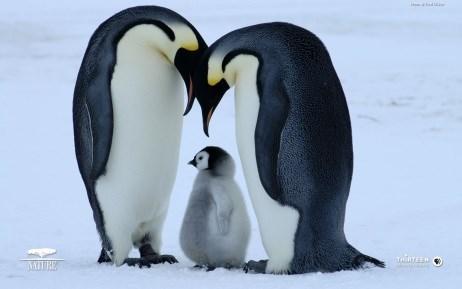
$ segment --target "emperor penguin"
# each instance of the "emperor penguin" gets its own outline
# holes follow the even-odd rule
[[[327,272],[360,268],[371,263],[382,268],[385,263],[361,253],[347,242],[344,231],[345,208],[349,192],[353,169],[352,137],[349,113],[345,96],[327,50],[318,37],[303,28],[287,23],[265,23],[232,31],[219,39],[206,51],[196,71],[193,94],[198,100],[202,109],[204,131],[208,136],[208,128],[211,117],[223,95],[231,86],[235,86],[236,138],[247,186],[258,221],[262,241],[269,260],[248,261],[246,269],[260,273],[295,274],[318,271]]]
[[[168,9],[155,6],[140,6],[124,10],[114,15],[101,24],[91,37],[78,74],[74,92],[73,109],[75,148],[79,169],[85,185],[102,246],[99,262],[111,262],[119,266],[124,263],[143,266],[166,262],[172,263],[177,262],[173,256],[160,254],[162,227],[166,217],[170,196],[177,170],[182,127],[183,101],[184,90],[181,84],[183,78],[189,97],[191,94],[193,72],[200,57],[207,47],[197,30],[183,17]],[[139,249],[140,258],[126,258],[133,246]]]
[[[245,257],[250,235],[250,223],[245,204],[241,191],[234,179],[235,165],[231,156],[221,148],[212,146],[201,149],[189,163],[197,168],[199,172],[195,180],[186,211],[180,233],[180,244],[187,257],[201,267],[206,267],[209,272],[217,267],[232,268],[242,268],[245,262]]]

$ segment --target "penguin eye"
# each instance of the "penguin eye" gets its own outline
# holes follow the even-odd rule
[[[204,158],[201,156],[197,159],[202,160]]]

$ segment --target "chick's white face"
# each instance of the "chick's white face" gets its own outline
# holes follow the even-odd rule
[[[200,151],[195,157],[196,164],[196,168],[199,170],[204,170],[209,168],[209,155],[207,152],[203,151]]]

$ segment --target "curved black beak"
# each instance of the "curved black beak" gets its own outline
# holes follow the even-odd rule
[[[223,96],[230,87],[224,78],[219,82],[213,86],[206,85],[198,88],[195,92],[197,94],[197,98],[201,107],[202,112],[203,124],[203,129],[206,136],[209,136],[209,127],[210,121],[214,112],[221,100]]]
[[[194,159],[190,161],[187,163],[190,165],[196,166],[197,164],[196,160]]]
[[[207,47],[204,42],[199,47],[196,51],[191,51],[181,48],[176,53],[174,63],[179,72],[183,79],[185,84],[188,96],[186,108],[184,114],[185,115],[190,111],[192,107],[194,102],[193,93],[193,80],[196,67],[203,53]]]
[[[206,109],[202,108],[203,127],[203,130],[206,136],[209,137],[209,126],[211,118],[215,109],[213,106],[208,109]]]
[[[188,114],[192,107],[194,102],[193,93],[193,82],[192,77],[190,74],[189,81],[189,86],[187,85],[188,96],[187,103],[185,110],[183,114],[184,117],[187,113]]]

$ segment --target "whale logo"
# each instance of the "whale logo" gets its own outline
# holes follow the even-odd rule
[[[48,248],[39,248],[35,249],[31,249],[27,251],[28,255],[33,255],[38,256],[41,258],[51,255],[55,254],[56,253],[56,249]]]
[[[47,257],[47,256],[56,254],[57,250],[52,248],[34,248],[36,249],[31,249],[26,252],[30,257],[23,259],[19,260],[27,262],[29,271],[56,271],[59,262],[64,261],[64,259],[59,258]]]

